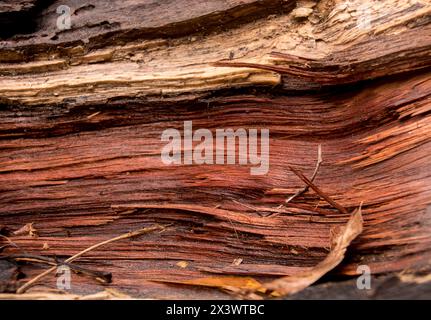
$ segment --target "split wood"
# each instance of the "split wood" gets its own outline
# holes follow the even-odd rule
[[[165,228],[159,225],[155,225],[155,226],[144,228],[131,232],[129,232],[111,239],[102,242],[94,245],[84,250],[65,260],[66,263],[69,263],[77,259],[86,253],[87,253],[100,247],[113,242],[134,237],[157,230],[164,230]],[[32,279],[16,290],[16,293],[19,294],[25,293],[24,292],[38,281],[47,275],[56,270],[57,266],[55,266],[42,273]]]

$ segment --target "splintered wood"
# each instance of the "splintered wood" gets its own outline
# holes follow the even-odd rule
[[[358,277],[358,266],[366,265],[374,276],[400,272],[400,282],[420,285],[428,283],[431,258],[431,2],[423,0],[399,0],[367,1],[359,0],[283,1],[224,0],[210,1],[184,0],[152,2],[140,1],[64,0],[60,1],[22,0],[0,3],[0,293],[0,298],[33,299],[112,299],[145,298],[175,299],[272,298],[295,294],[321,280]],[[59,292],[55,269],[62,265],[71,269],[71,289]],[[71,29],[59,29],[57,9],[61,4],[70,8]],[[217,133],[243,133],[232,137],[233,145],[217,143]],[[162,157],[168,143],[180,148],[169,155],[171,163]],[[267,155],[268,172],[252,174]],[[196,134],[189,145],[185,143],[189,122]],[[181,138],[179,145],[163,136],[166,130]],[[246,159],[240,154],[242,137],[246,143]],[[199,154],[199,161],[183,161],[187,156]],[[202,151],[203,138],[214,152]],[[263,143],[264,132],[269,132],[267,152]],[[425,271],[420,276],[407,272],[417,268]]]

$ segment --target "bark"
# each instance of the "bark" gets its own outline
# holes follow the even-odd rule
[[[206,1],[182,0],[158,2],[77,0],[51,1],[3,1],[0,7],[0,78],[0,221],[4,256],[23,253],[63,259],[97,243],[129,231],[156,224],[167,226],[165,231],[109,244],[80,258],[78,266],[113,273],[111,287],[134,297],[169,298],[226,298],[227,294],[215,288],[171,284],[211,276],[246,276],[263,281],[299,274],[321,263],[330,252],[332,231],[347,224],[351,213],[362,204],[363,231],[348,248],[346,258],[330,275],[356,277],[358,265],[368,265],[374,275],[398,272],[411,268],[427,268],[431,260],[431,6],[428,0],[362,1],[277,1],[229,0]],[[166,165],[161,161],[162,131],[171,128],[182,130],[185,121],[193,121],[193,129],[244,128],[268,128],[270,133],[269,170],[266,175],[250,175],[250,165]],[[44,270],[44,265],[30,263],[19,266],[25,277],[19,281],[9,262],[1,263],[0,289],[10,292]],[[286,204],[285,200],[306,186],[288,167],[294,167],[310,179],[315,168],[319,144],[324,158],[313,183],[347,211],[340,211],[311,189]],[[89,277],[74,275],[71,294],[90,294],[103,290],[100,284]],[[57,6],[68,5],[72,10],[70,31],[57,29]],[[38,283],[45,288],[56,287],[53,275]]]

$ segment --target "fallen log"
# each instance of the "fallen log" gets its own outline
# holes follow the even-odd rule
[[[75,262],[69,297],[94,294],[107,288],[134,298],[226,298],[244,291],[270,298],[271,293],[261,289],[263,283],[274,283],[287,276],[298,279],[333,255],[333,241],[360,205],[364,224],[346,244],[346,258],[343,251],[309,286],[329,271],[329,277],[350,278],[359,276],[358,266],[367,266],[374,277],[389,277],[406,270],[429,270],[431,235],[431,7],[428,1],[414,0],[378,1],[197,1],[187,0],[150,3],[139,1],[54,1],[23,0],[0,3],[0,26],[12,26],[0,34],[0,258],[0,291],[13,293],[46,270],[43,259],[57,267],[86,248],[138,229],[159,225],[165,230],[112,243],[88,252]],[[25,290],[49,295],[58,286],[54,272]],[[101,283],[87,276],[98,272],[112,274],[112,283]],[[39,257],[37,261],[15,259],[24,253]],[[271,296],[293,292],[280,289]]]

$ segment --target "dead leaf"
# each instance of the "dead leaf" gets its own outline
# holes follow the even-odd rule
[[[240,258],[234,259],[233,263],[232,264],[232,265],[237,266],[239,266],[243,261],[243,259]]]
[[[263,285],[263,288],[274,292],[278,295],[284,296],[296,293],[306,288],[315,282],[328,272],[337,266],[343,259],[348,246],[362,231],[363,225],[363,221],[361,211],[361,206],[352,213],[352,214],[346,226],[338,230],[334,231],[332,240],[331,251],[324,260],[308,271],[293,276],[283,277]]]
[[[331,246],[332,250],[322,262],[306,271],[301,272],[296,275],[283,277],[268,283],[263,284],[251,277],[222,276],[218,277],[209,277],[186,280],[164,280],[156,282],[201,286],[214,287],[225,289],[236,295],[250,299],[258,299],[262,298],[256,293],[266,293],[273,297],[279,297],[299,292],[315,282],[328,272],[337,266],[343,259],[348,246],[362,231],[363,221],[361,211],[361,206],[352,213],[352,214],[346,226],[331,231]]]
[[[37,231],[38,230],[33,227],[33,222],[25,225],[21,228],[16,231],[13,232],[14,235],[29,235],[32,237],[36,237],[38,236]]]
[[[42,249],[45,250],[49,250],[50,248],[49,244],[45,242],[43,245]]]

